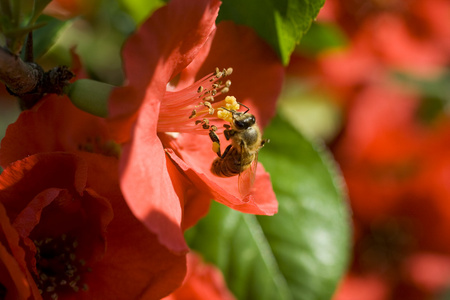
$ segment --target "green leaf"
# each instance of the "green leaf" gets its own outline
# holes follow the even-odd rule
[[[340,48],[344,47],[348,45],[348,40],[345,34],[336,24],[332,23],[312,23],[312,24],[309,30],[304,36],[301,43],[298,47],[298,51],[311,55],[315,55],[320,52],[336,48]]]
[[[195,250],[203,254],[206,260],[216,264],[223,272],[229,287],[238,299],[303,299],[307,300],[322,299],[330,299],[348,263],[350,239],[350,222],[342,180],[330,155],[323,149],[307,140],[278,116],[265,131],[265,137],[270,138],[270,143],[260,152],[260,159],[271,175],[273,186],[279,202],[279,212],[274,216],[256,216],[237,212],[214,202],[209,214],[194,227],[186,232],[186,237],[190,246]]]
[[[42,12],[45,8],[51,1],[52,0],[35,0],[35,5],[34,9],[33,22],[37,20],[38,18],[42,13]]]
[[[291,54],[294,50],[296,45],[308,29],[326,0],[249,0],[245,1],[237,0],[223,0],[219,13],[218,21],[225,20],[231,20],[238,24],[242,24],[254,28],[258,35],[268,42],[278,54],[282,60],[283,64],[287,65]]]
[[[45,7],[51,0],[0,0],[0,41],[3,47],[7,47],[13,54],[19,54],[22,48],[25,39],[28,33],[42,26],[44,24],[39,24],[35,25],[35,21],[40,15]]]
[[[45,54],[56,41],[59,36],[59,33],[68,25],[73,21],[69,20],[65,21],[57,19],[51,16],[41,15],[37,22],[40,23],[45,23],[45,26],[34,31],[33,32],[33,54],[35,59],[37,59]]]
[[[141,23],[152,14],[155,10],[164,5],[169,1],[167,0],[120,0],[121,4],[130,15],[137,24]]]
[[[438,121],[440,116],[448,114],[448,108],[450,104],[450,70],[442,73],[439,77],[431,79],[426,79],[418,77],[405,73],[394,73],[394,78],[398,80],[403,84],[421,92],[421,102],[416,112],[417,118],[425,124],[433,124],[434,121]]]

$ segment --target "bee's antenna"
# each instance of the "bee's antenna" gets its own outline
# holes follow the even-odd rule
[[[232,113],[236,112],[231,110],[230,110],[224,107],[222,107],[220,108],[228,111]]]
[[[248,109],[244,112],[242,113],[244,114],[248,112],[249,111],[249,107],[248,107],[245,105],[239,102],[237,102],[238,104],[245,107],[246,108]]]

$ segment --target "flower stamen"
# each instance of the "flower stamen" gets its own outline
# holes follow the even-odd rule
[[[193,132],[201,134],[207,134],[204,129],[208,129],[209,125],[204,121],[205,119],[221,121],[214,115],[217,109],[223,105],[221,101],[216,100],[220,95],[228,93],[231,85],[231,80],[222,80],[233,73],[233,68],[224,69],[221,71],[217,67],[216,70],[201,79],[190,86],[178,91],[167,91],[161,103],[159,120],[158,121],[158,132]],[[201,123],[203,126],[195,126]]]
[[[56,238],[46,238],[33,241],[36,247],[36,269],[35,280],[39,290],[45,300],[47,298],[54,299],[58,299],[59,295],[71,291],[79,291],[81,286],[82,291],[86,284],[82,283],[82,274],[87,271],[85,260],[77,258],[76,250],[78,246],[78,241],[64,234]]]

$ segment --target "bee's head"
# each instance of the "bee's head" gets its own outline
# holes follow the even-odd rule
[[[233,124],[236,129],[240,130],[244,130],[254,125],[256,122],[254,115],[244,112],[245,113],[239,112],[233,112]]]

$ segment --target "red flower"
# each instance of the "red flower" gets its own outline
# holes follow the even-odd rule
[[[336,20],[352,39],[352,44],[365,44],[368,51],[380,64],[420,74],[437,74],[448,61],[450,45],[447,38],[450,31],[450,24],[447,20],[450,7],[449,1],[436,0],[384,1],[367,1],[363,2],[350,0],[331,0],[326,3],[323,11],[319,16],[319,21],[322,16],[326,20]]]
[[[215,0],[187,2],[174,0],[156,12],[126,43],[123,54],[127,85],[114,91],[110,99],[111,125],[118,141],[124,143],[120,166],[120,178],[122,191],[131,209],[137,217],[143,221],[151,231],[156,233],[163,244],[177,252],[188,251],[181,229],[191,225],[206,212],[211,198],[241,211],[259,214],[274,214],[277,209],[277,203],[270,184],[269,176],[259,166],[256,182],[257,188],[243,200],[237,191],[237,178],[223,179],[213,176],[209,170],[215,155],[210,149],[211,143],[207,131],[194,122],[209,117],[208,110],[198,102],[209,100],[213,108],[221,107],[222,103],[199,97],[198,90],[208,91],[217,90],[216,100],[227,85],[226,79],[217,78],[213,72],[216,66],[234,68],[232,90],[238,101],[246,102],[261,125],[265,125],[274,112],[275,101],[280,91],[283,77],[283,67],[271,49],[256,37],[251,30],[228,23],[220,23],[215,33],[215,21],[220,2]],[[176,139],[166,132],[181,133]],[[188,118],[194,109],[198,110],[192,119]]]
[[[165,298],[163,300],[208,300],[234,300],[235,298],[232,293],[228,290],[222,274],[218,269],[211,265],[204,263],[199,256],[192,252],[187,255],[187,265],[188,269],[186,277],[181,287]]]
[[[375,275],[356,275],[350,273],[343,279],[340,285],[333,298],[333,300],[358,300],[362,299],[369,300],[383,300],[388,299],[389,292],[387,284],[382,279]]]
[[[106,297],[127,299],[134,297],[129,291],[150,295],[147,299],[157,299],[167,294],[180,284],[185,274],[185,255],[176,255],[170,252],[158,242],[156,235],[150,233],[132,214],[126,204],[119,189],[118,178],[118,152],[115,144],[110,141],[104,119],[90,115],[74,107],[67,98],[52,95],[44,98],[31,110],[22,112],[17,121],[9,126],[0,149],[0,161],[7,171],[22,159],[28,160],[41,157],[35,153],[47,153],[48,166],[40,172],[51,172],[51,167],[60,161],[59,157],[72,157],[72,155],[60,153],[55,155],[55,151],[66,151],[78,154],[73,160],[80,163],[78,169],[86,169],[80,177],[86,181],[85,185],[109,201],[114,212],[114,219],[108,224],[106,237],[108,250],[102,258],[95,263],[95,270],[91,273],[85,273],[83,277],[89,286],[89,297],[100,298]],[[65,169],[63,175],[55,174],[55,178],[47,178],[48,184],[56,184],[53,179],[70,175]],[[32,277],[28,284],[32,285]]]
[[[353,210],[358,217],[369,222],[394,211],[407,195],[417,173],[417,168],[420,160],[421,146],[423,131],[414,118],[414,113],[419,105],[415,94],[398,88],[379,85],[375,85],[362,90],[355,98],[355,102],[349,113],[347,126],[341,138],[337,143],[334,151],[336,158],[340,164],[347,182]]]
[[[0,176],[0,201],[4,206],[13,228],[2,217],[2,245],[8,245],[3,264],[9,266],[9,278],[1,278],[1,285],[5,286],[7,298],[15,294],[18,287],[27,289],[20,293],[31,293],[34,299],[41,299],[40,292],[44,298],[75,299],[98,299],[104,297],[111,299],[127,299],[145,296],[149,299],[158,299],[166,295],[178,285],[184,276],[185,268],[185,258],[171,253],[156,241],[156,236],[150,233],[146,229],[129,211],[121,195],[116,177],[118,160],[95,154],[84,154],[83,158],[74,154],[62,153],[44,153],[30,156],[9,165]],[[14,266],[13,256],[21,272]]]
[[[450,207],[448,203],[450,192],[448,181],[450,177],[450,161],[447,149],[449,138],[450,123],[447,115],[443,112],[427,123],[418,117],[421,111],[420,98],[417,92],[386,85],[375,85],[362,89],[355,98],[356,101],[349,111],[348,122],[346,129],[336,144],[334,151],[348,185],[356,227],[356,234],[352,266],[349,278],[336,299],[350,298],[365,286],[369,289],[373,286],[380,294],[380,299],[392,298],[427,299],[443,290],[446,284],[442,278],[448,274],[450,267],[448,257],[450,246],[448,240],[444,239],[450,227]]]
[[[37,153],[61,151],[68,152],[86,152],[97,153],[109,156],[119,156],[119,150],[109,137],[106,122],[103,118],[96,117],[80,110],[73,105],[67,97],[61,97],[54,95],[50,95],[45,97],[36,105],[30,110],[23,111],[15,123],[9,125],[5,135],[1,142],[0,153],[0,165],[4,167],[15,161]]]

